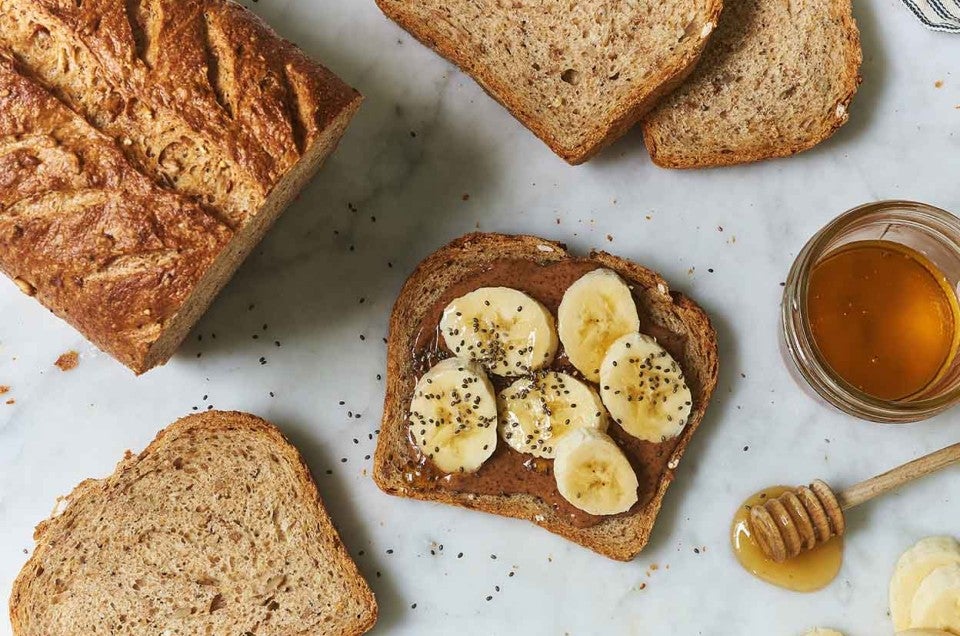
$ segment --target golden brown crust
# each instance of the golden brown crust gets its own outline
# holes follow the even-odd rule
[[[669,289],[665,281],[657,274],[639,265],[601,251],[591,252],[589,258],[617,272],[637,287],[644,303],[657,321],[687,336],[686,359],[698,361],[692,369],[688,363],[684,371],[700,387],[689,422],[682,433],[667,470],[659,477],[655,494],[650,502],[633,515],[607,519],[593,527],[579,528],[566,521],[547,504],[530,495],[479,495],[434,489],[426,490],[405,483],[393,459],[408,452],[406,408],[414,383],[412,342],[424,314],[446,287],[498,259],[524,259],[540,263],[549,263],[573,258],[562,244],[532,236],[474,233],[457,239],[428,256],[413,272],[401,290],[391,315],[387,357],[387,386],[382,424],[374,461],[373,477],[378,486],[387,493],[417,499],[437,501],[506,516],[530,520],[550,531],[613,559],[631,560],[642,550],[648,539],[663,498],[686,446],[699,425],[716,385],[718,366],[716,335],[706,314],[690,299]]]
[[[166,361],[204,309],[277,216],[333,148],[361,99],[358,93],[273,32],[258,17],[230,0],[87,0],[83,2],[0,0],[0,51],[9,55],[0,79],[0,103],[6,111],[0,137],[0,247],[0,269],[99,346],[139,374]]]
[[[385,14],[421,42],[472,76],[487,93],[502,105],[527,128],[543,141],[558,155],[572,165],[584,163],[635,125],[661,98],[679,85],[693,70],[703,49],[703,45],[678,58],[673,58],[634,91],[630,98],[618,103],[606,121],[598,122],[582,142],[575,147],[566,147],[542,120],[525,110],[518,88],[503,81],[494,70],[469,54],[468,50],[455,41],[442,35],[412,13],[405,13],[403,3],[392,0],[377,0],[377,4]],[[714,26],[722,9],[722,0],[714,0],[703,19]]]
[[[63,511],[38,524],[34,534],[36,547],[14,582],[9,604],[10,617],[15,636],[24,632],[22,615],[30,610],[27,604],[30,599],[29,588],[36,565],[44,561],[45,554],[62,547],[48,540],[73,506],[83,499],[108,493],[138,463],[163,447],[165,439],[186,434],[208,434],[223,430],[242,430],[252,436],[268,439],[275,451],[284,455],[297,469],[298,492],[315,506],[314,514],[317,522],[333,550],[335,563],[349,574],[352,594],[367,611],[344,635],[357,636],[370,630],[377,620],[378,608],[375,597],[346,550],[324,506],[311,473],[302,456],[276,426],[260,418],[243,412],[209,411],[182,418],[160,431],[152,442],[137,456],[128,451],[111,476],[101,479],[87,479],[79,483],[67,497],[63,498],[67,503]],[[315,633],[306,629],[302,634]]]
[[[236,226],[255,213],[269,192],[329,124],[358,97],[358,93],[275,33],[254,14],[229,0],[90,0],[68,4],[59,0],[0,0],[0,44],[15,52],[23,65],[94,126],[117,141],[130,161],[156,181],[198,198]]]
[[[862,51],[859,30],[853,17],[850,0],[837,0],[831,5],[836,17],[840,22],[844,33],[842,55],[845,61],[843,75],[840,79],[842,94],[836,105],[844,110],[841,117],[834,112],[828,113],[816,133],[799,143],[745,147],[733,152],[704,153],[700,155],[686,154],[672,154],[657,141],[664,133],[656,123],[646,120],[641,122],[644,142],[654,164],[664,168],[685,169],[721,167],[792,156],[816,146],[831,137],[849,119],[849,107],[862,81],[859,71],[862,61]]]
[[[114,145],[37,84],[19,73],[12,60],[0,54],[0,229],[0,269],[101,348],[134,369],[206,269],[232,236],[231,230],[194,203],[161,188],[128,165]]]

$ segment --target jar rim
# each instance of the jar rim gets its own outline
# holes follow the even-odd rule
[[[934,233],[960,253],[960,219],[943,209],[920,202],[905,200],[884,200],[857,206],[837,216],[812,236],[801,250],[789,271],[781,304],[781,335],[795,367],[807,383],[825,400],[843,411],[860,418],[880,422],[913,422],[931,417],[960,402],[960,383],[939,394],[926,398],[911,400],[904,399],[886,400],[865,393],[842,378],[830,367],[816,345],[805,306],[810,272],[821,257],[828,253],[832,242],[841,232],[878,213],[894,214],[900,212],[909,215],[908,220]],[[956,238],[945,235],[945,231],[953,232]]]

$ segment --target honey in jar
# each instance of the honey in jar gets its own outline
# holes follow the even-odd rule
[[[890,241],[870,240],[849,243],[830,253],[813,267],[808,281],[807,308],[813,338],[820,353],[835,373],[862,392],[882,400],[908,399],[937,381],[951,363],[957,349],[959,308],[956,295],[943,274],[922,254],[904,245]]]

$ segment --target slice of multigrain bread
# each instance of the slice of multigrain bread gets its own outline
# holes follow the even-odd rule
[[[138,456],[128,454],[109,478],[83,481],[66,499],[66,509],[36,527],[36,549],[16,579],[9,604],[15,636],[53,636],[107,634],[141,635],[248,634],[266,635],[361,634],[370,629],[378,617],[375,598],[339,539],[302,457],[273,424],[244,413],[212,411],[183,418],[167,428]]]
[[[635,124],[660,98],[679,83],[692,69],[715,25],[722,5],[721,0],[584,0],[577,2],[557,2],[541,0],[376,0],[384,13],[416,37],[464,70],[559,155],[572,164],[584,162]]]
[[[848,118],[848,108],[860,82],[859,70],[862,59],[858,28],[852,16],[850,0],[741,0],[727,5],[699,65],[684,84],[664,100],[642,121],[645,142],[654,162],[662,167],[689,168],[735,164],[791,155],[806,150],[831,136]]]
[[[401,290],[391,316],[387,358],[387,386],[383,419],[374,462],[374,479],[380,488],[391,494],[418,499],[443,502],[510,517],[525,519],[610,558],[627,561],[635,557],[647,542],[663,498],[686,447],[700,423],[717,382],[718,363],[716,335],[705,312],[686,296],[672,291],[658,274],[627,260],[597,250],[586,257],[595,265],[613,269],[632,286],[642,319],[674,334],[683,342],[678,360],[693,394],[693,411],[662,473],[653,476],[652,496],[646,503],[626,516],[608,517],[591,527],[576,527],[539,497],[506,492],[495,495],[458,492],[410,483],[403,476],[419,459],[408,438],[407,414],[416,378],[414,352],[422,319],[448,288],[503,259],[517,259],[544,265],[576,258],[562,244],[535,237],[485,233],[474,233],[455,240],[425,259],[413,272]]]

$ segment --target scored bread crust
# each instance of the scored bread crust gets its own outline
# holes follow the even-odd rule
[[[232,0],[85,0],[0,0],[0,109],[9,116],[0,118],[0,267],[24,290],[83,333],[90,341],[139,374],[167,361],[239,265],[333,150],[362,101],[360,94],[276,33],[257,16]],[[62,140],[64,126],[70,126],[71,138]],[[160,223],[158,210],[171,219]]]
[[[718,361],[716,335],[707,315],[696,303],[678,292],[671,292],[666,282],[656,273],[632,262],[601,251],[591,251],[589,260],[615,271],[632,285],[654,322],[686,337],[682,366],[685,375],[696,377],[701,390],[694,397],[694,408],[664,472],[660,476],[653,497],[644,507],[627,516],[606,518],[593,527],[579,528],[566,521],[540,498],[525,494],[482,495],[424,488],[406,482],[394,458],[414,456],[407,435],[407,410],[416,379],[413,364],[414,346],[423,317],[447,288],[501,259],[520,259],[545,264],[576,258],[561,244],[533,236],[486,233],[473,233],[455,240],[423,260],[405,283],[395,303],[390,322],[387,356],[387,383],[383,418],[374,461],[373,477],[378,486],[389,494],[430,501],[437,501],[509,517],[529,520],[552,532],[613,559],[629,562],[646,546],[663,498],[685,449],[701,421],[717,383]]]
[[[816,146],[832,136],[849,118],[849,106],[861,83],[860,67],[862,62],[862,49],[858,27],[852,13],[852,0],[832,0],[831,9],[843,32],[841,51],[828,53],[842,55],[844,61],[842,74],[838,79],[839,90],[835,100],[836,106],[835,110],[822,115],[817,128],[808,138],[795,143],[747,145],[728,151],[694,153],[684,152],[668,139],[670,122],[666,115],[674,108],[669,96],[640,122],[645,144],[654,164],[664,168],[683,169],[718,167],[749,163],[794,155]],[[690,77],[690,82],[697,82],[700,70],[708,73],[708,69],[699,69]],[[682,92],[685,87],[681,84],[675,95]],[[712,44],[719,46],[716,37]]]
[[[680,56],[671,58],[668,63],[662,66],[646,81],[636,86],[629,98],[619,103],[603,121],[598,122],[576,146],[568,147],[533,113],[526,112],[518,87],[502,80],[490,66],[470,56],[468,50],[455,40],[445,36],[431,24],[418,19],[415,13],[405,8],[411,0],[376,0],[379,7],[387,16],[418,40],[471,76],[488,94],[502,105],[527,128],[550,147],[552,151],[572,165],[584,163],[629,130],[666,95],[682,83],[694,69],[709,38],[709,33],[700,39],[700,45],[692,49],[683,47]],[[722,0],[713,0],[702,18],[714,30],[723,5]]]
[[[211,434],[226,430],[241,430],[251,437],[269,443],[272,450],[287,459],[296,472],[297,492],[302,503],[310,508],[319,532],[332,559],[330,565],[345,574],[350,598],[362,609],[356,619],[345,619],[338,633],[347,636],[358,636],[370,630],[376,622],[378,614],[376,599],[342,542],[324,506],[309,468],[298,451],[275,425],[251,414],[213,410],[184,417],[159,432],[153,441],[137,456],[129,451],[117,465],[113,474],[103,479],[87,479],[79,483],[70,494],[58,501],[57,509],[51,517],[37,525],[34,533],[35,549],[15,580],[9,602],[9,610],[14,636],[26,635],[24,620],[35,604],[50,601],[44,598],[34,598],[32,592],[38,580],[37,567],[42,565],[50,554],[63,547],[64,539],[68,537],[75,520],[71,516],[71,508],[99,498],[105,499],[104,506],[109,505],[110,493],[129,476],[135,476],[134,469],[139,462],[162,449],[167,442],[183,435],[195,433]],[[320,633],[312,627],[296,632],[303,635]]]

